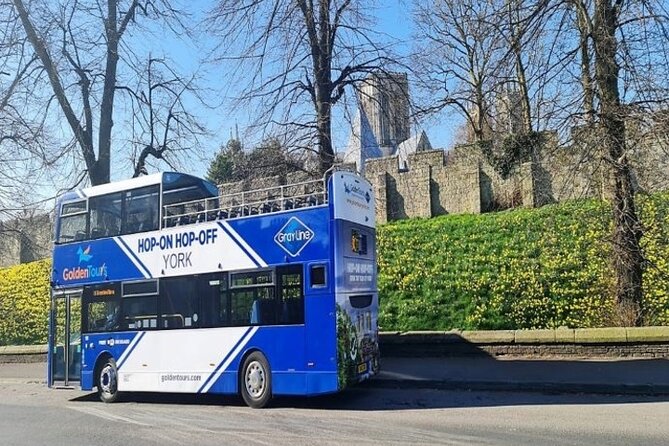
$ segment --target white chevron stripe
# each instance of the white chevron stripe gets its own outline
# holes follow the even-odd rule
[[[224,371],[228,368],[230,364],[239,354],[246,346],[248,342],[257,331],[259,327],[255,326],[250,331],[241,341],[237,347],[223,364],[214,375],[212,379],[208,383],[202,391],[202,393],[207,393],[213,385],[219,378]]]
[[[240,246],[242,246],[261,267],[266,267],[267,263],[258,255],[236,231],[230,226],[228,222],[222,220],[221,224],[228,230],[230,234]]]
[[[122,364],[126,357],[133,348],[134,346],[139,340],[141,333],[136,333],[131,342],[130,343],[116,362],[118,363],[116,364]]]
[[[150,278],[151,276],[146,268],[140,263],[136,260],[134,255],[128,250],[118,237],[114,237],[113,240],[126,256],[137,268],[145,278]]]

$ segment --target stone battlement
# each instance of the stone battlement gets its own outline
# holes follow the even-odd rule
[[[446,214],[478,213],[520,206],[535,206],[543,204],[539,202],[536,192],[540,169],[534,163],[523,163],[506,179],[501,177],[485,159],[479,149],[474,146],[460,146],[447,153],[440,150],[421,151],[408,156],[407,169],[400,169],[398,156],[394,156],[368,160],[366,164],[365,175],[375,188],[377,199],[377,222],[382,223],[398,219],[418,217],[426,218]]]

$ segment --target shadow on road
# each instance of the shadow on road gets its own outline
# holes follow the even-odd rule
[[[382,411],[477,408],[488,407],[589,404],[596,405],[669,402],[669,395],[654,396],[650,395],[613,395],[578,393],[571,394],[542,392],[524,392],[460,390],[446,390],[419,388],[380,388],[373,383],[358,386],[336,394],[314,397],[276,397],[267,410],[290,409],[349,411]],[[115,405],[132,404],[140,404],[182,405],[246,407],[239,397],[226,395],[204,395],[161,393],[133,393],[124,393]],[[100,407],[106,405],[98,399],[96,392],[70,399],[70,401],[84,404],[93,404]]]

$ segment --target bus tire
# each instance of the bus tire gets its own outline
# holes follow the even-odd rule
[[[98,394],[100,400],[106,403],[113,403],[119,398],[118,385],[118,375],[116,361],[111,357],[106,357],[101,362],[100,366],[97,368],[98,372],[96,377]]]
[[[249,407],[256,408],[262,408],[266,406],[272,398],[271,375],[269,365],[264,355],[258,351],[254,351],[246,357],[240,371],[240,392],[244,401]]]

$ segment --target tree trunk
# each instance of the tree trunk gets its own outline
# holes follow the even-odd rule
[[[331,138],[331,106],[329,98],[319,103],[317,121],[317,125],[319,144],[319,161],[321,174],[326,172],[334,163],[334,153]]]
[[[116,0],[107,0],[107,19],[105,23],[107,42],[107,48],[105,74],[102,99],[100,107],[100,125],[98,137],[98,160],[93,171],[89,171],[91,182],[92,185],[108,183],[110,180],[110,163],[111,141],[111,133],[113,125],[113,110],[115,89],[117,72],[119,36],[118,32]]]
[[[617,18],[617,10],[610,0],[596,0],[593,36],[596,56],[595,65],[595,76],[600,95],[600,121],[602,130],[601,143],[605,157],[609,160],[611,168],[611,195],[614,226],[613,233],[613,263],[616,281],[616,297],[621,320],[624,324],[638,325],[642,322],[641,313],[642,291],[643,257],[640,246],[642,230],[635,208],[635,195],[625,145],[625,123],[623,117],[618,85],[619,75],[619,66],[616,60],[617,48],[616,30],[618,25]]]
[[[594,123],[595,114],[594,105],[594,90],[591,72],[591,61],[589,45],[589,36],[590,32],[589,28],[587,12],[584,5],[579,3],[575,5],[577,16],[577,25],[579,32],[579,41],[581,60],[581,84],[583,91],[583,109],[585,116],[586,123],[590,125]]]
[[[332,77],[331,65],[332,53],[330,42],[330,3],[322,0],[319,3],[319,19],[320,25],[318,39],[318,65],[316,69],[316,76],[317,120],[317,125],[319,145],[319,161],[321,173],[325,173],[334,163],[334,152],[331,137]]]
[[[521,97],[522,120],[523,126],[523,133],[531,133],[533,130],[531,114],[531,108],[524,64],[522,60],[522,55],[519,47],[514,51],[515,55],[515,58],[517,81],[519,85]]]
[[[522,59],[522,39],[524,33],[517,29],[517,24],[513,21],[520,22],[520,18],[518,15],[520,8],[520,4],[515,2],[508,2],[511,38],[511,49],[513,53],[516,76],[516,80],[519,87],[521,98],[522,124],[523,127],[521,133],[531,133],[533,130],[531,112],[531,107],[524,63]]]

